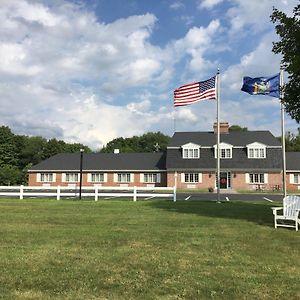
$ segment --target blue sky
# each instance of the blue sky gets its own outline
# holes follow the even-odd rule
[[[62,139],[69,142],[78,142],[86,144],[97,150],[115,137],[139,135],[149,131],[160,131],[171,136],[174,131],[173,90],[181,85],[210,78],[220,67],[221,77],[221,120],[253,130],[270,130],[275,136],[280,136],[280,105],[277,98],[262,96],[251,96],[240,91],[243,76],[268,76],[279,72],[280,56],[272,53],[272,42],[277,40],[273,25],[269,20],[274,6],[290,15],[298,0],[152,0],[91,0],[87,1],[47,0],[1,0],[0,15],[3,24],[0,29],[0,117],[3,125],[10,126],[15,133]],[[216,101],[203,101],[189,106],[176,108],[176,131],[204,131],[211,130],[216,117]],[[298,124],[286,115],[286,131],[297,132]]]

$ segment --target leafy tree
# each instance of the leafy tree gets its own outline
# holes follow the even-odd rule
[[[159,132],[149,132],[139,136],[134,136],[130,138],[122,138],[124,137],[117,138],[111,141],[104,147],[99,151],[105,153],[112,153],[115,149],[119,149],[122,153],[131,152],[149,152],[162,151],[166,150],[170,137]]]
[[[295,119],[299,124],[300,120],[300,4],[293,9],[294,15],[290,18],[284,13],[274,8],[271,17],[272,22],[276,24],[275,29],[280,38],[280,41],[273,43],[273,52],[277,54],[282,53],[282,63],[284,70],[288,72],[288,77],[289,81],[284,85],[284,102],[286,110],[294,120]]]
[[[0,184],[3,185],[13,185],[22,183],[22,174],[20,170],[15,166],[7,165],[4,165],[0,166]]]
[[[248,128],[246,127],[242,127],[238,125],[233,125],[229,127],[229,131],[232,131],[230,132],[234,131],[243,132],[248,131]]]
[[[16,143],[14,134],[11,131],[8,126],[1,126],[0,129],[0,166],[5,165],[10,165],[17,166],[18,164],[18,149]]]

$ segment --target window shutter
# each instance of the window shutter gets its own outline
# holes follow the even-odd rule
[[[185,181],[185,173],[181,173],[181,182],[184,183]]]
[[[268,181],[268,175],[266,172],[264,175],[264,183],[266,183],[267,185]]]
[[[66,173],[62,173],[62,182],[66,182]]]
[[[114,182],[118,182],[118,175],[119,174],[115,173],[113,175],[113,180]]]
[[[159,173],[157,173],[157,183],[160,183],[161,181],[161,174]]]
[[[41,175],[42,174],[38,173],[36,175],[36,180],[37,182],[41,182]]]
[[[107,177],[108,177],[107,173],[104,173],[103,176],[103,181],[106,182],[107,182]]]
[[[144,174],[142,172],[140,175],[140,182],[143,183],[144,183]]]
[[[92,182],[92,178],[90,177],[92,177],[90,172],[89,174],[88,172],[87,177],[87,182]]]
[[[53,178],[52,176],[52,182],[56,182],[56,173],[54,173],[52,174]]]
[[[246,183],[250,183],[249,173],[245,173],[245,181]]]
[[[294,184],[294,174],[290,174],[290,183],[293,184]]]
[[[135,174],[134,173],[130,173],[130,182],[133,183],[134,181]]]
[[[199,183],[202,183],[202,173],[199,173],[198,177],[199,175]]]

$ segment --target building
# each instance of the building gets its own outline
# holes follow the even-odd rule
[[[216,135],[216,125],[213,132],[175,132],[165,152],[153,153],[106,153],[83,154],[82,186],[146,186],[151,187],[158,186],[162,187],[166,186],[170,187],[175,185],[175,180],[178,188],[187,189],[216,189],[216,158],[217,154]],[[228,122],[220,123],[220,188],[230,190],[282,190],[282,148],[280,142],[268,131],[260,131],[230,132]],[[29,186],[70,186],[79,185],[80,171],[80,153],[76,154],[58,154],[32,167],[29,171]],[[289,190],[297,190],[300,185],[300,152],[287,153],[287,186]]]

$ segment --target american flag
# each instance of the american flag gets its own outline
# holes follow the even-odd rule
[[[174,106],[183,106],[187,105],[203,100],[216,99],[217,95],[216,94],[216,76],[213,77],[207,80],[185,85],[178,88],[174,91]]]

